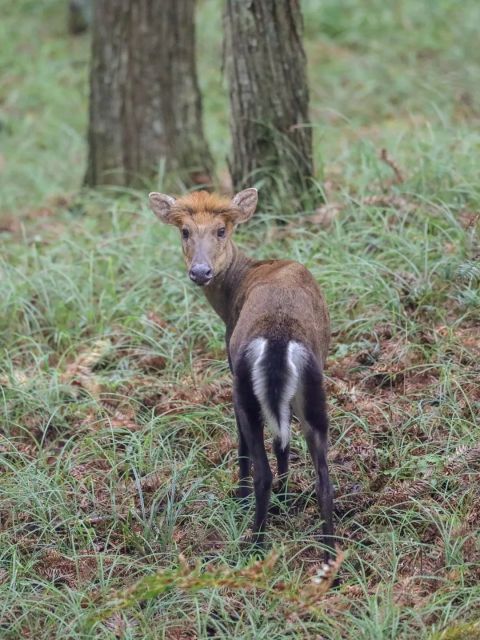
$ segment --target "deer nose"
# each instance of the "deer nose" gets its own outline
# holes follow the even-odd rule
[[[209,265],[205,264],[195,264],[190,268],[189,275],[192,281],[199,285],[204,285],[208,283],[213,276],[213,270]]]

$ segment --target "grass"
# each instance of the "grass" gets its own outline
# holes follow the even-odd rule
[[[304,1],[317,172],[328,204],[314,214],[282,211],[288,224],[276,228],[272,216],[258,216],[242,232],[238,242],[252,255],[297,258],[313,271],[328,298],[334,335],[328,370],[328,391],[332,425],[330,461],[335,487],[339,544],[346,553],[339,588],[322,594],[309,610],[276,596],[280,583],[299,594],[322,562],[317,540],[318,516],[312,497],[312,471],[303,439],[294,433],[291,484],[294,504],[271,519],[268,536],[279,557],[267,583],[254,589],[212,586],[209,571],[242,572],[247,562],[240,543],[252,519],[231,499],[236,477],[235,430],[221,323],[185,276],[175,231],[157,225],[139,192],[79,191],[84,169],[88,58],[88,37],[65,36],[65,6],[60,0],[2,2],[0,117],[0,347],[0,634],[2,638],[239,638],[464,639],[477,637],[480,614],[479,479],[479,185],[480,60],[475,38],[480,9],[476,0],[424,2]],[[206,130],[222,177],[228,148],[227,99],[220,72],[220,1],[203,0],[199,12],[200,78],[205,97]],[[165,589],[102,620],[94,616],[118,593],[160,570],[159,583],[183,570],[178,553],[190,564],[201,562],[204,588]]]

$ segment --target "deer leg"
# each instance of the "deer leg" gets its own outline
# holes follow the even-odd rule
[[[335,556],[333,520],[333,489],[330,479],[327,461],[328,443],[328,433],[329,425],[325,394],[323,387],[321,370],[317,363],[313,360],[305,370],[302,401],[303,407],[301,422],[309,450],[316,472],[315,492],[322,519],[322,541],[326,547],[325,560]]]
[[[278,485],[275,489],[276,492],[281,499],[285,499],[286,497],[287,479],[289,467],[289,456],[290,448],[288,443],[284,449],[282,449],[280,438],[275,437],[273,441],[273,447],[277,462],[277,471],[279,480]]]
[[[306,433],[307,444],[313,461],[315,466],[317,476],[315,484],[315,489],[317,501],[322,518],[322,541],[328,549],[325,552],[326,561],[330,558],[334,549],[333,537],[334,533],[333,526],[333,491],[329,475],[327,460],[327,446],[326,439],[322,438],[314,428],[310,428]]]
[[[241,427],[239,415],[241,411],[240,407],[237,408],[238,401],[234,399],[238,433],[238,453],[239,475],[239,479],[237,491],[237,497],[244,502],[251,492],[249,481],[251,469],[251,460],[247,441]]]
[[[255,514],[252,530],[252,542],[260,547],[263,543],[272,483],[272,473],[268,461],[265,449],[263,430],[263,418],[258,400],[254,394],[249,373],[245,370],[246,376],[241,372],[234,376],[234,388],[235,405],[238,423],[244,442],[248,444],[248,449],[254,472]]]

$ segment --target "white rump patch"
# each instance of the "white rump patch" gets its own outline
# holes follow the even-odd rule
[[[268,382],[265,371],[262,365],[267,349],[268,340],[264,338],[256,338],[248,345],[247,355],[251,368],[252,381],[254,394],[259,402],[265,421],[275,437],[280,439],[282,449],[286,448],[290,439],[290,405],[299,388],[300,376],[304,365],[308,357],[308,353],[306,349],[300,342],[290,341],[286,350],[286,363],[287,371],[277,412],[270,405],[268,395]],[[280,419],[275,418],[278,412]]]

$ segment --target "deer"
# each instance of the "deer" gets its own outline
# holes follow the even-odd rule
[[[237,226],[247,222],[257,209],[258,194],[255,188],[241,190],[232,198],[205,191],[194,191],[177,198],[157,192],[149,193],[150,207],[159,220],[180,229],[182,249],[189,277],[198,286],[202,288],[209,303],[225,324],[227,356],[233,379],[233,403],[238,432],[238,454],[239,476],[237,495],[244,503],[251,492],[250,472],[253,463],[253,482],[255,509],[251,541],[256,548],[263,549],[273,477],[267,456],[264,439],[264,427],[268,427],[273,435],[273,450],[276,458],[280,493],[285,492],[288,473],[292,414],[299,420],[316,473],[315,491],[322,522],[321,540],[326,562],[335,557],[334,532],[332,519],[333,493],[327,461],[329,422],[324,385],[324,370],[330,339],[330,319],[325,299],[319,286],[308,269],[296,261],[280,259],[256,260],[246,256],[234,243],[232,236]]]

